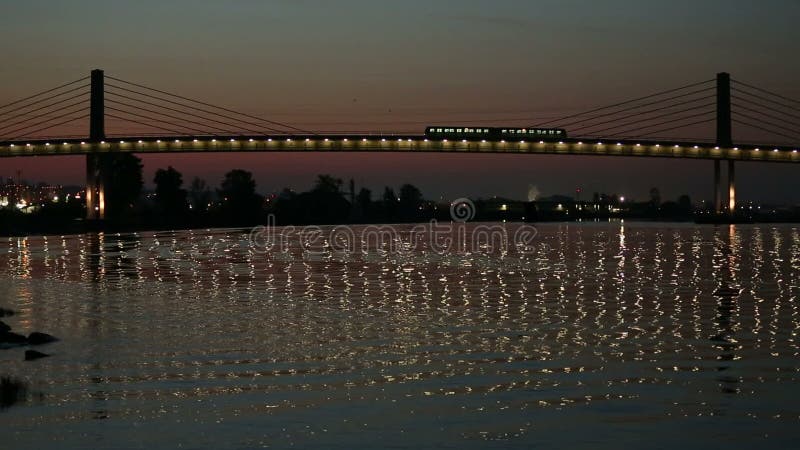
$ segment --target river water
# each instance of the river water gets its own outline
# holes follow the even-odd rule
[[[204,230],[150,233],[0,238],[0,305],[18,312],[4,320],[18,332],[43,331],[60,337],[62,341],[37,348],[52,357],[23,363],[23,348],[0,349],[0,374],[28,384],[27,396],[0,408],[0,448],[384,448],[642,447],[750,448],[756,445],[795,447],[800,440],[800,360],[798,353],[800,274],[800,227],[789,225],[698,226],[686,224],[592,223],[539,225],[525,252],[499,245],[434,251],[424,246],[396,252],[377,243],[355,252],[328,252],[324,238],[315,253],[301,241],[267,251],[245,230]],[[413,233],[412,226],[400,226],[400,233]]]

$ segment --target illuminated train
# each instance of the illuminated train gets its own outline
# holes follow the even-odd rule
[[[552,139],[553,140],[566,138],[567,134],[565,130],[560,128],[523,128],[501,127],[466,127],[436,126],[428,126],[425,131],[425,137],[432,139],[449,139],[488,140],[492,141],[509,140],[529,139],[544,140]]]

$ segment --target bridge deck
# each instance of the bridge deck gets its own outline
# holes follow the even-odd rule
[[[261,152],[338,152],[467,153],[585,155],[639,157],[658,157],[692,159],[782,162],[800,162],[800,154],[797,149],[790,147],[759,147],[752,145],[730,148],[720,148],[708,143],[633,141],[583,141],[575,139],[566,139],[562,141],[509,141],[433,140],[420,136],[397,135],[387,136],[346,136],[338,135],[284,136],[258,136],[249,137],[235,136],[197,137],[135,137],[110,139],[102,142],[92,142],[75,139],[52,141],[28,141],[0,143],[0,157],[44,156],[118,152],[145,153]]]

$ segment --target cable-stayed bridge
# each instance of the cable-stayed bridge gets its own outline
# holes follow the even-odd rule
[[[88,76],[0,106],[0,157],[64,155],[87,155],[87,207],[89,219],[104,218],[104,181],[109,175],[105,160],[115,153],[267,152],[420,152],[546,154],[674,158],[712,160],[714,164],[715,207],[718,212],[734,212],[736,206],[735,161],[800,162],[800,101],[754,85],[732,79],[724,72],[715,78],[532,124],[529,128],[556,127],[565,129],[569,137],[551,138],[448,138],[406,133],[323,132],[305,129],[107,75],[102,70],[95,70]],[[733,140],[733,124],[741,128],[757,131],[771,142],[740,143]],[[711,126],[715,128],[715,137],[689,139],[670,137],[665,133],[685,132]],[[722,161],[727,161],[728,181],[724,204],[721,183]],[[464,127],[477,125],[463,122]]]

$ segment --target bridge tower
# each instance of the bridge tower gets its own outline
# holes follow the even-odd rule
[[[716,83],[717,98],[716,111],[716,123],[717,127],[716,138],[716,145],[721,148],[733,148],[732,129],[730,84],[730,74],[722,72],[717,74]],[[733,214],[735,211],[736,202],[735,185],[735,171],[734,160],[729,159],[727,172],[728,180],[727,205],[723,205],[721,182],[721,160],[714,160],[714,192],[715,212]]]
[[[89,153],[86,156],[86,198],[87,220],[103,220],[105,216],[105,159],[103,154]],[[100,70],[92,70],[90,80],[90,123],[89,140],[94,144],[102,142],[105,138],[104,115],[104,72]]]

